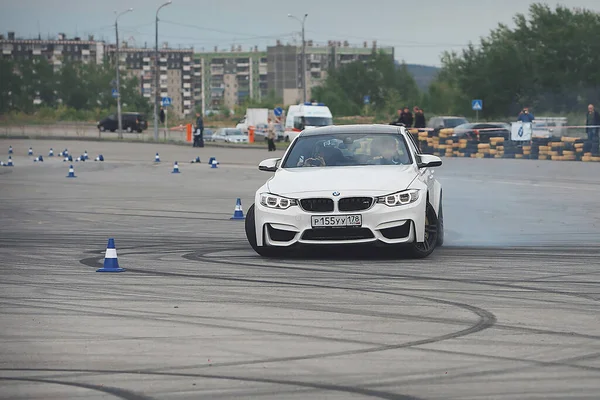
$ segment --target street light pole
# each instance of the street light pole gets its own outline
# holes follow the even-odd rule
[[[160,100],[159,78],[160,74],[159,65],[158,38],[158,16],[160,9],[172,3],[172,1],[170,0],[163,4],[158,8],[156,12],[155,27],[155,86],[154,109],[154,140],[158,141],[159,130],[158,115],[158,104]]]
[[[307,95],[306,78],[306,66],[305,33],[305,22],[308,15],[309,14],[305,14],[302,20],[296,17],[291,14],[288,14],[288,17],[298,20],[301,24],[302,28],[302,65],[301,70],[302,68],[302,73],[301,78],[302,76],[303,96],[303,102],[306,102]]]
[[[118,18],[125,13],[133,11],[133,8],[129,8],[129,9],[117,15],[115,19],[116,45],[116,78],[117,100],[117,112],[119,139],[123,139],[122,132],[122,121],[121,112],[120,79],[120,68],[119,63],[120,59],[119,52],[118,22]],[[117,14],[116,10],[114,14]]]

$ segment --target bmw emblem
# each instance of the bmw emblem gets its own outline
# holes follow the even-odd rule
[[[333,194],[333,196],[339,196],[340,194],[340,192],[335,191],[331,194]]]

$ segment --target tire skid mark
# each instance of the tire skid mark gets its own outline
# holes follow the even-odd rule
[[[112,395],[124,400],[152,400],[152,398],[147,396],[136,393],[128,390],[102,385],[97,385],[85,383],[81,383],[49,379],[18,377],[0,377],[0,380],[11,381],[31,382],[36,383],[54,384],[59,385],[87,389],[101,392]],[[2,369],[5,371],[12,371],[9,369]]]
[[[422,400],[416,397],[389,392],[359,387],[313,382],[298,381],[281,379],[261,378],[256,378],[240,376],[215,375],[211,374],[176,373],[164,372],[146,372],[110,370],[57,369],[9,368],[0,368],[0,371],[15,372],[68,372],[90,374],[127,375],[140,375],[170,377],[195,378],[234,381],[252,383],[258,383],[299,387],[352,394],[391,400]],[[94,385],[59,381],[50,381],[42,379],[32,378],[0,378],[4,380],[29,381],[44,383],[54,383],[97,390],[107,387]],[[116,388],[107,388],[114,391],[102,390],[106,393],[111,394],[126,400],[152,400],[151,398]]]
[[[297,283],[278,280],[272,280],[226,277],[215,275],[191,274],[172,272],[151,271],[142,269],[131,268],[127,271],[146,275],[183,277],[188,278],[232,281],[256,284],[275,284],[281,286],[289,286],[351,291],[366,293],[372,293],[411,298],[455,307],[468,311],[478,316],[479,320],[474,324],[462,330],[434,337],[390,345],[384,345],[362,349],[320,353],[295,356],[271,358],[259,360],[213,364],[212,367],[249,365],[278,362],[284,362],[355,355],[399,349],[426,344],[462,337],[482,331],[491,327],[496,323],[496,317],[490,312],[481,308],[467,304],[422,296],[405,294],[380,290],[328,285],[312,283]],[[99,258],[80,260],[84,264],[96,268],[98,264]],[[207,365],[194,365],[196,366],[180,367],[184,369],[203,367]],[[92,263],[92,259],[97,261]]]

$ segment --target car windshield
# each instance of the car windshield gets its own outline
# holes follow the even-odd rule
[[[444,119],[444,126],[447,128],[454,128],[458,126],[463,124],[467,124],[468,122],[466,119],[462,118],[447,118],[449,119]]]
[[[340,133],[338,134],[300,136],[294,143],[282,165],[282,168],[347,166],[382,165],[407,165],[412,163],[412,159],[403,136],[396,134],[364,133]]]
[[[304,118],[305,122],[305,126],[325,126],[332,125],[332,118],[324,117],[306,117]]]
[[[228,129],[226,130],[225,131],[225,135],[229,136],[236,135],[243,135],[242,131],[241,130],[233,129]]]

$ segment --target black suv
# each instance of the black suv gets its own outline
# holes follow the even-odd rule
[[[126,112],[121,114],[122,120],[122,126],[123,130],[130,132],[137,131],[138,133],[142,133],[142,131],[148,129],[148,123],[144,115],[140,113],[130,112]],[[112,114],[98,122],[97,128],[102,132],[107,130],[111,132],[115,132],[118,128],[118,122],[116,114]]]

